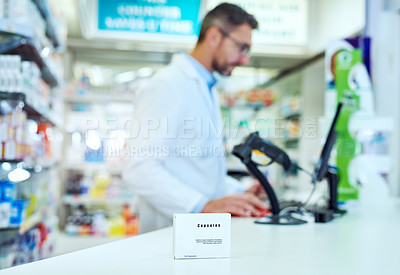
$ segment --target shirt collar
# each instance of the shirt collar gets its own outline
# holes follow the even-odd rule
[[[196,59],[189,55],[185,55],[189,61],[194,67],[204,81],[206,82],[209,89],[211,91],[212,88],[216,85],[217,81],[217,80],[214,75],[210,72],[199,62]]]

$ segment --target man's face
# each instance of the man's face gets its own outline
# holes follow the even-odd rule
[[[225,76],[230,76],[233,70],[237,66],[244,65],[248,64],[250,58],[247,51],[251,46],[251,38],[252,28],[247,24],[242,24],[229,33],[222,29],[220,29],[221,41],[212,61],[212,66],[213,70]]]

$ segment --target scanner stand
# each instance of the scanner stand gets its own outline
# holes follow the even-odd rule
[[[272,215],[263,217],[255,221],[255,223],[260,224],[288,225],[295,225],[307,223],[306,221],[292,217],[289,213],[283,215],[279,214],[280,212],[279,204],[275,193],[272,188],[267,179],[258,169],[255,163],[250,160],[245,162],[245,164],[250,173],[254,175],[258,179],[268,195],[271,206]]]
[[[339,216],[343,215],[348,212],[347,211],[339,208],[338,205],[337,197],[338,193],[337,194],[338,184],[338,176],[336,172],[332,169],[328,169],[328,170],[325,175],[325,177],[327,180],[329,189],[329,193],[328,210],[334,211],[333,212],[334,216]]]
[[[328,170],[325,175],[326,180],[327,179],[329,191],[329,198],[328,205],[326,209],[318,209],[314,210],[315,222],[319,223],[323,223],[328,222],[337,217],[344,215],[347,211],[339,208],[338,205],[337,199],[338,177],[337,173],[332,169],[328,169]]]
[[[284,225],[295,225],[307,223],[306,221],[292,217],[289,213],[287,213],[283,215],[277,215],[265,216],[256,220],[255,223],[260,224],[265,224]]]

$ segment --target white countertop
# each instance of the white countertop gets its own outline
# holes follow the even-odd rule
[[[324,224],[309,223],[304,225],[288,226],[264,225],[254,224],[252,219],[232,218],[232,229],[231,258],[222,259],[196,259],[172,260],[172,228],[168,228],[103,245],[0,271],[0,275],[48,274],[67,275],[110,274],[114,275],[121,274],[219,274],[335,274],[372,274],[377,275],[400,274],[400,203],[387,200],[378,203],[362,204],[350,210],[348,214],[331,222]]]

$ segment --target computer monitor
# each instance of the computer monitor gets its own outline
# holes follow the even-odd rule
[[[337,107],[335,115],[331,124],[331,126],[322,151],[320,157],[320,158],[315,168],[314,173],[312,177],[312,181],[314,184],[318,181],[322,181],[323,179],[327,177],[328,168],[329,168],[328,164],[332,149],[336,140],[337,134],[336,130],[335,129],[338,118],[343,104],[339,103]]]

